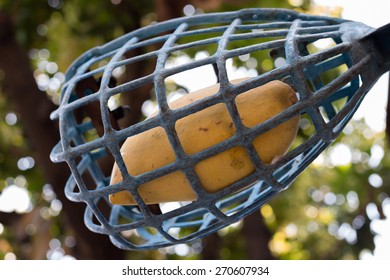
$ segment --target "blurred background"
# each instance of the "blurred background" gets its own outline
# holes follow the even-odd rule
[[[234,10],[251,7],[265,7],[286,8],[312,14],[340,17],[363,22],[375,28],[388,23],[385,13],[388,9],[386,1],[376,0],[365,1],[331,0],[152,0],[133,1],[119,0],[40,0],[0,0],[0,259],[297,259],[390,259],[390,155],[386,128],[388,81],[387,75],[381,78],[364,101],[358,112],[335,143],[316,159],[288,189],[245,219],[194,243],[147,251],[122,251],[113,246],[107,237],[90,232],[83,223],[84,204],[72,202],[65,198],[63,188],[70,174],[65,164],[53,164],[49,158],[50,151],[59,139],[57,124],[49,119],[49,115],[59,105],[59,94],[66,70],[77,57],[90,48],[100,45],[140,27],[173,18],[201,13]],[[241,72],[253,75],[265,71],[268,64],[244,58],[231,66],[239,76]],[[138,106],[146,116],[148,100],[144,100]],[[139,67],[131,71],[148,71]],[[186,88],[191,89],[192,84],[183,84]]]

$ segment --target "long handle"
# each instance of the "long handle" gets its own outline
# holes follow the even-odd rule
[[[383,73],[384,73],[390,70],[390,23],[389,23],[377,29],[371,33],[366,36],[363,40],[369,40],[369,41],[375,48],[375,50],[380,57],[380,61],[377,62],[381,65],[379,65],[382,69]]]
[[[386,121],[386,133],[387,139],[389,142],[390,144],[390,71],[388,74],[388,94],[387,107],[386,112],[387,110]]]

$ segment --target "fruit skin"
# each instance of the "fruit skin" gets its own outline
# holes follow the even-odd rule
[[[186,154],[194,154],[234,136],[236,129],[224,103],[219,103],[178,120],[175,125],[176,130],[182,146]],[[261,123],[283,111],[297,102],[296,94],[290,86],[280,81],[276,80],[238,95],[235,100],[238,111],[243,124],[249,128]],[[128,138],[120,149],[129,173],[134,176],[162,167],[175,161],[175,156],[165,131],[162,127],[156,127]],[[215,192],[254,172],[255,168],[243,146],[236,146],[197,163],[194,167],[200,181],[207,192]],[[152,204],[176,201],[192,201],[197,199],[196,195],[183,172],[177,171],[150,181],[139,186],[138,191],[146,204]],[[253,144],[262,161],[266,164],[270,164],[286,153],[296,136],[299,124],[300,116],[296,116],[258,136],[254,139]],[[168,105],[172,109],[177,109],[195,101],[217,93],[219,89],[219,84],[190,93]],[[132,205],[137,204],[129,191],[121,191],[110,195],[110,202],[115,204]],[[116,163],[112,172],[110,185],[115,184],[123,180]],[[248,78],[231,81],[232,84],[240,83]]]

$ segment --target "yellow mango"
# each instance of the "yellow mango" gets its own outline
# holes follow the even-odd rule
[[[175,124],[175,128],[182,146],[186,154],[194,154],[230,138],[235,134],[236,129],[225,104],[219,103],[178,120]],[[161,167],[176,161],[175,155],[165,131],[162,127],[156,127],[139,134],[129,137],[120,149],[128,171],[133,177]],[[235,101],[242,123],[249,128],[261,123],[280,113],[297,102],[296,94],[290,86],[280,81],[276,80],[238,95]],[[197,163],[194,168],[199,180],[206,191],[210,193],[220,190],[254,172],[255,168],[243,146],[235,146]],[[183,172],[177,171],[150,181],[139,186],[138,190],[145,203],[150,204],[177,201],[193,201],[197,199],[196,195]],[[254,139],[253,144],[262,161],[266,164],[270,164],[286,153],[296,136],[298,128],[300,117],[296,116],[258,136]],[[217,93],[219,89],[219,84],[190,93],[168,105],[172,109],[176,109],[206,97]],[[137,204],[129,191],[121,191],[110,195],[110,201],[115,204],[130,205]],[[114,184],[122,181],[122,177],[116,163],[112,171],[110,184]],[[233,84],[242,82],[247,78],[232,81]]]

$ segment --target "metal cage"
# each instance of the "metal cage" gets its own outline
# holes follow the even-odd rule
[[[75,61],[68,70],[61,94],[61,104],[51,117],[59,120],[61,140],[53,149],[51,159],[55,162],[67,161],[72,173],[65,187],[66,195],[70,200],[87,204],[84,218],[86,226],[94,232],[109,235],[114,245],[124,249],[152,249],[191,241],[200,238],[238,221],[257,209],[291,184],[298,175],[329,145],[337,138],[379,76],[388,70],[387,46],[381,42],[389,28],[376,30],[363,24],[336,18],[308,15],[281,9],[245,9],[240,11],[197,15],[175,19],[138,29],[102,46],[91,49]],[[236,128],[236,134],[222,143],[189,156],[184,152],[174,127],[177,120],[218,103],[225,103]],[[283,80],[291,85],[299,93],[299,101],[285,111],[250,129],[244,127],[235,109],[234,96],[273,80]],[[121,144],[126,138],[158,126],[164,128],[176,157],[175,163],[133,177],[128,173],[120,151]],[[217,192],[207,193],[200,183],[194,168],[196,163],[222,151],[238,145],[244,146],[255,167],[255,172]],[[173,75],[206,66],[215,68],[215,80],[220,83],[220,90],[214,96],[175,110],[170,109],[167,100],[167,79]],[[198,197],[196,201],[159,206],[167,210],[157,213],[147,205],[137,191],[138,185],[177,170],[182,170]],[[306,137],[300,137],[287,154],[272,164],[264,164],[254,150],[252,140],[259,135],[297,115],[303,116],[300,131]],[[160,112],[157,116],[131,125],[120,127],[114,119],[116,111],[109,106],[113,99],[132,94],[145,85],[153,89]],[[267,59],[272,62],[272,67],[239,84],[231,84],[226,62],[248,54],[254,57],[259,51],[271,54]],[[153,63],[153,72],[114,84],[114,72],[134,63]],[[139,205],[134,206],[114,205],[108,201],[109,194],[129,190]],[[193,53],[207,48],[209,55],[200,59],[191,58],[184,63],[172,65],[167,62],[178,53]],[[118,165],[124,181],[110,186],[110,168],[105,167],[114,163]],[[316,42],[327,40],[329,45],[322,49],[316,48]],[[329,80],[329,73],[342,73]],[[282,63],[275,63],[278,58]]]

